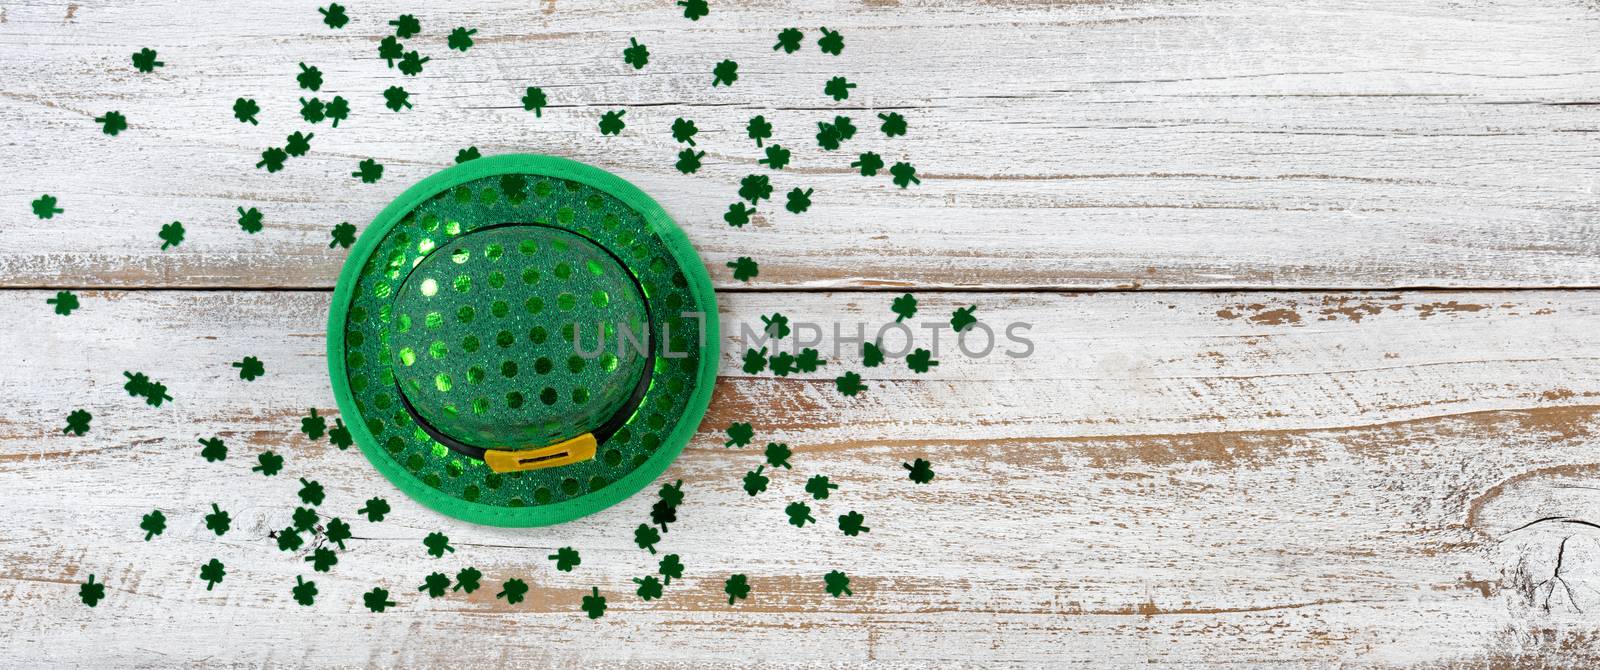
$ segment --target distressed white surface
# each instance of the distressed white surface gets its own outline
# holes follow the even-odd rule
[[[984,323],[1033,322],[1034,358],[968,360],[946,353],[933,374],[915,375],[896,362],[868,370],[846,355],[823,370],[859,369],[873,388],[856,400],[839,397],[821,375],[749,378],[737,369],[738,343],[727,341],[723,379],[702,432],[665,478],[684,480],[688,502],[660,548],[683,555],[688,574],[658,602],[639,602],[628,580],[652,571],[654,559],[632,545],[630,528],[647,515],[650,494],[570,524],[532,531],[472,527],[423,510],[393,489],[356,454],[309,442],[295,430],[307,407],[333,411],[322,355],[326,293],[89,292],[73,316],[50,316],[45,292],[9,291],[0,305],[18,324],[0,332],[0,349],[17,353],[0,398],[12,411],[0,423],[0,482],[10,513],[0,536],[0,605],[15,623],[0,630],[1,665],[526,665],[642,667],[808,663],[932,665],[1209,664],[1401,666],[1592,665],[1600,581],[1600,532],[1540,517],[1600,518],[1594,451],[1600,431],[1600,298],[1576,292],[1343,294],[1080,294],[1028,296],[924,293],[918,323],[941,321],[955,306],[976,303]],[[381,525],[354,520],[356,539],[327,575],[276,549],[266,532],[287,525],[302,475],[328,487],[324,513],[351,519],[366,497],[385,495],[396,509]],[[800,320],[881,323],[889,295],[723,295],[728,333],[776,309]],[[761,453],[721,447],[720,429],[736,418],[795,448],[794,471],[778,473],[769,492],[750,499],[738,486]],[[842,488],[815,506],[821,527],[787,527],[782,510],[812,473],[828,473]],[[428,601],[412,591],[430,570],[483,569],[487,590]],[[150,409],[120,389],[123,369],[143,371],[171,386],[172,404]],[[110,586],[107,600],[92,610],[76,602],[77,584],[91,572]],[[272,479],[248,472],[254,453],[269,448],[288,456],[284,473]],[[312,575],[322,593],[314,608],[298,608],[287,593],[297,574]],[[939,477],[927,487],[910,484],[899,464],[919,456],[934,461]],[[235,530],[216,539],[200,519],[212,501],[235,514]],[[750,575],[752,599],[728,607],[720,583],[733,571]],[[821,574],[845,569],[857,595],[837,601],[822,593]],[[509,607],[492,595],[511,576],[534,585],[527,603]],[[596,623],[576,609],[590,585],[603,590],[612,609]],[[227,462],[206,464],[193,439],[218,434],[231,446]],[[142,543],[138,516],[157,507],[169,516],[167,534]],[[382,584],[400,605],[380,615],[362,609],[359,594]],[[214,555],[228,565],[228,578],[209,594],[194,573]],[[421,537],[442,529],[458,550],[441,561],[424,556]],[[82,406],[96,415],[86,437],[61,435],[66,412]],[[837,533],[832,518],[854,508],[873,530],[855,539]],[[543,557],[565,544],[581,548],[584,564],[568,575]],[[228,364],[247,354],[263,359],[267,376],[246,384]],[[1546,586],[1565,538],[1561,572],[1577,599]]]
[[[6,147],[0,210],[0,285],[326,287],[344,255],[325,247],[335,222],[367,223],[402,188],[452,161],[458,148],[553,153],[601,165],[641,185],[684,225],[721,285],[735,285],[724,263],[741,255],[763,263],[756,286],[1171,287],[1593,286],[1600,283],[1594,200],[1600,12],[1578,0],[1227,2],[714,2],[711,17],[687,22],[667,0],[448,3],[350,2],[353,22],[341,31],[324,28],[312,2],[251,2],[204,8],[175,0],[131,2],[5,2],[0,30],[0,146]],[[758,112],[775,121],[778,142],[795,150],[794,167],[773,177],[779,196],[795,185],[816,189],[814,208],[797,217],[768,202],[755,226],[731,230],[721,220],[743,174],[765,171],[742,126]],[[427,32],[406,42],[433,58],[421,77],[403,77],[374,57],[389,18],[415,12]],[[324,98],[351,99],[354,115],[338,129],[299,121],[294,76],[301,61],[325,72]],[[868,148],[916,164],[925,182],[908,190],[854,175],[847,164]],[[668,125],[679,115],[698,122],[707,165],[699,175],[679,175]],[[311,154],[270,175],[250,167],[294,130],[315,130]],[[850,114],[862,132],[832,156],[815,147],[815,121]],[[910,136],[891,140],[878,133],[875,111],[896,108],[910,119]],[[60,196],[65,215],[44,223],[32,219],[26,204],[42,192]],[[121,137],[103,137],[91,118],[113,108],[128,115],[132,127]],[[770,50],[779,28],[806,27],[805,50],[790,56]],[[395,115],[382,107],[381,91],[397,83],[412,91],[416,109]],[[456,25],[478,27],[477,44],[467,55],[445,49],[443,36]],[[262,208],[268,229],[252,238],[234,224],[236,206]],[[525,86],[549,90],[552,106],[540,120],[519,108]],[[848,45],[840,58],[817,51],[818,24],[843,31]],[[635,73],[620,58],[630,36],[650,46],[651,65]],[[603,138],[594,125],[603,110],[628,109],[623,136]],[[168,64],[151,75],[133,72],[127,56],[148,45]],[[230,104],[241,95],[262,103],[259,127],[233,121]],[[347,176],[367,156],[388,166],[382,182],[366,186]],[[156,231],[176,219],[191,231],[183,246],[162,253]],[[860,84],[845,104],[822,96],[822,83],[838,74]],[[711,88],[711,65],[725,57],[740,62],[735,86]]]

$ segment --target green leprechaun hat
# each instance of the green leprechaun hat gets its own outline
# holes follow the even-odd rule
[[[648,485],[665,470],[694,433],[709,402],[718,363],[718,315],[708,274],[689,242],[661,207],[635,186],[603,170],[561,158],[533,155],[505,155],[476,159],[432,175],[411,188],[384,209],[355,245],[341,271],[329,313],[328,358],[335,397],[357,444],[377,469],[408,494],[436,510],[474,522],[504,527],[556,524],[606,508]]]

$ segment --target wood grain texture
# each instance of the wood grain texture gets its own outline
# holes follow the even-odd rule
[[[6,147],[0,211],[0,286],[319,287],[331,286],[344,253],[327,248],[329,228],[344,220],[364,226],[402,188],[451,162],[460,147],[559,154],[612,169],[655,195],[685,227],[721,286],[736,285],[724,263],[741,255],[763,263],[755,287],[1519,287],[1600,285],[1594,188],[1600,11],[1576,0],[1318,0],[1311,2],[717,2],[710,18],[689,23],[665,0],[527,2],[484,0],[465,10],[376,0],[352,6],[354,21],[342,31],[326,30],[310,2],[249,2],[201,11],[179,0],[58,2],[6,2],[0,25],[0,146]],[[794,168],[775,175],[779,195],[797,185],[816,189],[815,207],[801,217],[766,203],[753,226],[732,230],[720,220],[743,175],[765,170],[741,129],[755,113],[775,121],[778,141],[795,151]],[[407,42],[433,58],[421,77],[404,78],[374,57],[387,20],[405,11],[418,14],[426,33]],[[294,76],[301,61],[327,74],[321,97],[346,96],[355,112],[339,129],[298,120]],[[855,152],[870,150],[916,163],[924,183],[907,191],[850,173]],[[707,165],[697,176],[679,175],[668,125],[679,116],[698,121]],[[315,130],[312,153],[271,176],[250,166],[293,130]],[[814,124],[837,113],[853,116],[862,134],[831,155],[815,147]],[[878,132],[874,112],[893,109],[910,118],[910,136],[889,141]],[[381,90],[399,83],[412,90],[417,109],[396,115],[382,108]],[[44,223],[31,218],[26,204],[42,193],[58,195],[67,213]],[[127,114],[132,128],[117,138],[103,137],[90,119],[112,108]],[[806,48],[793,56],[771,52],[778,29],[808,27]],[[732,88],[711,88],[711,65],[725,57],[741,62],[741,79]],[[822,23],[846,34],[844,56],[821,55],[813,42]],[[553,107],[537,120],[517,102],[531,84],[549,90]],[[233,223],[237,206],[262,208],[268,229],[249,237]],[[604,139],[594,125],[602,110],[628,109],[624,135]],[[469,54],[446,50],[443,35],[457,24],[480,29]],[[236,123],[229,106],[240,95],[261,101],[261,126]],[[148,76],[131,70],[128,54],[148,45],[168,64]],[[181,248],[160,252],[157,228],[177,219],[191,231]],[[861,87],[843,104],[821,95],[824,80],[845,74]],[[650,46],[652,63],[635,73],[620,58],[630,36]],[[347,176],[367,156],[388,166],[382,182],[366,186]]]
[[[687,502],[661,548],[683,555],[688,573],[660,601],[640,603],[628,582],[655,567],[626,531],[647,515],[649,494],[554,529],[516,530],[471,527],[420,509],[379,477],[359,456],[295,432],[306,408],[334,409],[323,360],[325,292],[85,292],[81,312],[50,316],[46,292],[5,291],[0,306],[17,324],[0,331],[0,348],[12,356],[0,399],[0,482],[9,510],[0,534],[1,666],[189,665],[686,667],[808,664],[910,666],[1207,665],[1397,667],[1593,667],[1600,595],[1600,531],[1571,521],[1600,522],[1600,470],[1592,456],[1600,440],[1600,297],[1584,293],[924,294],[916,330],[974,302],[986,326],[1031,322],[1032,357],[967,359],[946,349],[932,374],[912,375],[898,359],[869,370],[843,354],[815,375],[749,377],[738,370],[739,342],[725,341],[724,377],[701,433],[665,477],[684,480]],[[396,510],[383,524],[354,521],[356,538],[330,573],[313,575],[299,554],[279,553],[266,533],[287,524],[300,476],[328,487],[323,513],[351,519],[366,497],[385,495]],[[737,294],[721,298],[728,335],[778,309],[798,323],[882,324],[889,299],[858,294]],[[761,497],[746,497],[737,480],[762,460],[758,450],[722,448],[720,430],[731,420],[751,420],[760,439],[792,444],[795,463]],[[814,472],[830,475],[842,488],[816,506],[821,527],[789,528],[781,511]],[[481,568],[488,589],[429,601],[413,591],[428,571]],[[120,389],[122,370],[141,370],[171,386],[172,404],[150,409]],[[836,395],[828,378],[848,368],[862,372],[871,389],[855,400]],[[288,456],[285,473],[270,479],[248,472],[253,454],[267,447]],[[202,527],[201,511],[215,501],[235,515],[234,530],[218,539]],[[90,572],[109,585],[109,599],[93,610],[76,602],[76,587]],[[610,612],[598,622],[582,617],[577,600],[593,585],[609,596]],[[313,608],[297,607],[287,592],[298,574],[314,577],[322,594]],[[855,597],[836,600],[823,593],[821,575],[836,568],[850,573]],[[751,600],[728,607],[720,583],[731,572],[750,575]],[[359,594],[382,584],[400,605],[380,615],[362,610]],[[906,481],[901,461],[929,457],[939,474],[927,487]],[[138,516],[157,507],[169,516],[167,534],[142,543]],[[527,602],[510,607],[493,595],[510,576],[534,585]],[[584,553],[575,573],[557,573],[543,556],[569,544]],[[228,565],[228,578],[208,594],[195,572],[214,555]],[[61,435],[67,411],[83,406],[96,415],[88,436]],[[228,461],[206,464],[194,439],[217,434],[230,445]],[[440,561],[425,556],[421,536],[442,529],[458,550]],[[865,513],[871,533],[845,538],[832,519],[850,509]],[[228,364],[247,354],[263,359],[267,376],[246,384]]]

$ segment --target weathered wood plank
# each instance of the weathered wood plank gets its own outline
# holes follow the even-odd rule
[[[1593,181],[1599,16],[1580,2],[1540,0],[1464,4],[1440,0],[1212,3],[721,2],[706,20],[686,22],[669,2],[478,2],[470,10],[376,1],[354,6],[352,25],[328,31],[307,3],[253,2],[198,17],[191,2],[142,2],[9,2],[0,29],[0,144],[8,147],[0,224],[0,286],[306,287],[331,286],[344,253],[327,248],[329,227],[344,220],[363,225],[403,187],[451,162],[458,148],[553,153],[602,165],[655,194],[688,231],[720,285],[734,285],[725,262],[746,254],[762,262],[761,287],[1482,287],[1600,285]],[[814,208],[800,217],[767,203],[751,228],[731,229],[721,219],[742,175],[763,169],[742,125],[758,112],[774,120],[778,141],[794,150],[794,168],[774,175],[779,195],[795,185],[816,189]],[[299,61],[320,66],[327,76],[321,97],[346,96],[355,111],[337,130],[297,119],[295,77]],[[426,32],[407,43],[433,58],[419,78],[402,77],[373,56],[389,18],[416,12]],[[925,181],[907,191],[850,173],[856,151],[914,161]],[[680,115],[698,122],[707,165],[697,176],[679,175],[668,125]],[[312,153],[271,176],[250,166],[293,130],[316,130]],[[862,134],[831,155],[815,147],[814,124],[837,113],[853,116]],[[909,137],[890,140],[878,133],[875,110],[902,111],[912,123]],[[791,56],[770,51],[778,28],[808,27],[805,50]],[[100,135],[91,118],[113,108],[127,114],[133,127],[116,139]],[[541,120],[521,110],[518,98],[529,85],[545,86],[553,102]],[[819,23],[844,32],[848,45],[840,58],[820,54],[814,44]],[[400,115],[383,110],[381,92],[393,84],[410,88],[417,108]],[[467,55],[445,49],[444,34],[455,25],[476,26],[478,45]],[[47,222],[31,218],[27,203],[43,192],[58,196],[66,213]],[[168,64],[152,75],[133,73],[127,55],[148,45]],[[619,53],[633,35],[651,47],[651,64],[633,73]],[[603,139],[594,126],[600,112],[627,108],[625,134]],[[259,127],[234,122],[229,107],[241,95],[264,105]],[[364,186],[347,175],[366,156],[388,166],[383,182]],[[711,66],[726,57],[742,63],[736,86],[711,88]],[[267,230],[247,236],[233,223],[240,205],[265,211]],[[189,240],[163,253],[155,231],[174,219],[189,226]],[[846,103],[832,103],[820,89],[835,74],[861,85]]]
[[[0,427],[0,484],[10,517],[0,531],[0,607],[17,614],[0,634],[8,665],[530,665],[605,667],[757,666],[805,661],[913,665],[1218,664],[1383,666],[1592,666],[1600,577],[1600,532],[1562,519],[1600,520],[1594,450],[1600,430],[1600,297],[1585,293],[925,294],[916,328],[971,302],[989,327],[1029,320],[1033,357],[966,359],[946,349],[933,373],[916,376],[895,359],[871,370],[842,355],[816,375],[750,377],[739,371],[737,342],[726,344],[724,376],[703,431],[666,477],[686,480],[687,503],[662,546],[683,556],[689,572],[658,602],[640,603],[629,581],[654,569],[627,531],[647,513],[649,495],[561,527],[523,531],[470,527],[425,511],[393,490],[358,456],[299,436],[297,417],[313,406],[332,412],[322,353],[327,293],[89,292],[71,317],[49,316],[45,292],[0,292],[0,310],[21,317],[0,334],[0,349],[11,354]],[[384,524],[354,521],[357,538],[327,575],[276,549],[266,532],[286,525],[301,475],[327,486],[326,512],[349,518],[367,497],[385,495],[397,510]],[[880,324],[889,313],[886,296],[743,294],[722,297],[729,334],[777,309],[798,323]],[[723,449],[719,430],[732,420],[751,420],[761,440],[785,440],[795,448],[795,471],[780,473],[762,497],[746,497],[737,480],[762,459],[758,451]],[[823,527],[787,527],[782,510],[812,473],[828,473],[842,488],[817,506]],[[488,590],[429,601],[413,591],[429,570],[483,569]],[[171,386],[172,404],[150,409],[121,391],[121,370],[141,370]],[[857,399],[839,397],[826,379],[846,368],[861,371],[872,388]],[[272,480],[248,472],[250,458],[266,447],[288,455],[286,472]],[[109,584],[109,599],[93,610],[76,603],[76,584],[90,572]],[[214,501],[235,514],[235,530],[218,539],[203,528],[201,514]],[[934,460],[939,476],[930,486],[911,485],[898,464],[918,456]],[[836,601],[822,592],[821,575],[835,568],[851,574],[856,596]],[[534,585],[528,601],[511,607],[493,597],[501,581],[516,575]],[[720,583],[731,572],[751,575],[752,600],[728,607]],[[866,514],[871,533],[851,539],[834,530],[831,518],[853,508]],[[612,613],[592,623],[576,607],[590,585],[608,594]],[[315,579],[322,594],[314,608],[297,607],[287,591],[300,574]],[[225,463],[206,464],[193,439],[218,434],[233,448]],[[393,591],[398,610],[368,614],[359,594],[379,584]],[[135,526],[151,507],[168,513],[168,532],[146,544]],[[195,571],[214,555],[228,564],[229,578],[208,594]],[[557,573],[543,556],[566,544],[584,552],[577,572]],[[443,561],[425,557],[420,538],[443,529],[458,550]],[[63,436],[64,414],[80,406],[96,414],[90,434]],[[250,384],[237,379],[229,361],[259,355],[268,375]]]

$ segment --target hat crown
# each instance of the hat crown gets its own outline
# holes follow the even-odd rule
[[[644,375],[652,338],[645,297],[628,269],[607,250],[577,232],[535,223],[495,225],[466,233],[428,250],[432,240],[419,241],[422,253],[394,296],[390,362],[396,385],[421,422],[459,442],[480,448],[510,450],[541,447],[593,430],[625,406]]]

